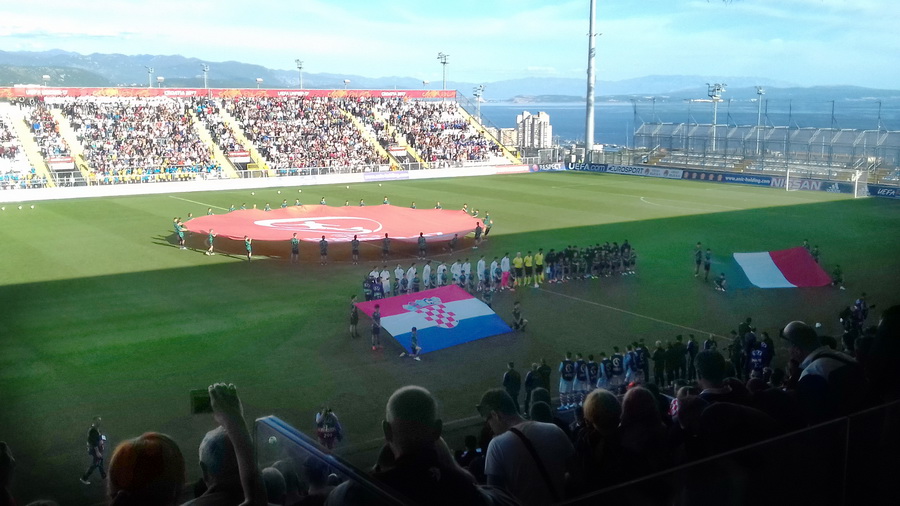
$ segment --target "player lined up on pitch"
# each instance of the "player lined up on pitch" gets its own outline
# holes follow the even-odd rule
[[[375,265],[364,278],[362,285],[366,301],[417,292],[452,284],[459,286],[471,294],[481,294],[486,303],[491,304],[493,293],[507,290],[512,291],[521,286],[539,287],[543,282],[560,283],[574,280],[635,274],[636,253],[627,240],[622,245],[606,243],[584,248],[569,246],[558,252],[552,249],[545,255],[541,247],[533,255],[530,250],[523,256],[520,251],[511,259],[508,252],[502,258],[495,256],[489,264],[485,255],[480,255],[474,266],[468,257],[458,258],[448,265],[444,260],[425,260],[420,273],[418,262],[414,262],[405,270],[399,262],[393,272],[384,264],[380,270]]]

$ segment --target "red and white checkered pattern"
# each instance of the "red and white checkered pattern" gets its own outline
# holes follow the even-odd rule
[[[452,328],[457,325],[458,321],[455,317],[455,313],[447,310],[445,304],[433,304],[417,309],[416,312],[425,315],[425,320],[435,322],[438,327],[447,328]]]

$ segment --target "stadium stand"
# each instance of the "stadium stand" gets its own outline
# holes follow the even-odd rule
[[[0,113],[0,189],[16,189],[44,187],[49,183],[45,173],[40,173],[30,164],[24,147],[16,130],[16,121],[11,114],[12,107],[4,103]]]
[[[256,147],[271,167],[281,175],[295,175],[303,173],[303,169],[321,167],[328,172],[361,172],[367,167],[388,165],[389,160],[378,152],[362,135],[351,120],[344,115],[343,107],[348,104],[346,99],[318,98],[236,98],[224,101],[223,107],[237,119],[245,135]]]
[[[222,178],[222,168],[214,160],[209,148],[199,138],[193,127],[187,104],[173,99],[161,98],[80,97],[76,98],[47,99],[60,107],[69,119],[82,146],[86,164],[90,172],[91,183],[106,184],[190,180],[200,178]]]
[[[484,161],[502,158],[501,146],[477,132],[461,113],[456,102],[431,102],[394,98],[379,100],[374,108],[387,122],[425,162],[435,166],[448,166],[453,162]]]
[[[68,145],[59,133],[59,126],[45,103],[40,102],[29,110],[27,116],[34,137],[44,158],[69,156],[71,152]]]

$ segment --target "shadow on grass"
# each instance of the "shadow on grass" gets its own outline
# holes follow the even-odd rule
[[[725,335],[748,315],[770,333],[793,318],[825,322],[824,332],[834,328],[836,313],[861,290],[882,308],[897,302],[900,213],[895,202],[866,199],[758,209],[504,235],[497,228],[481,249],[439,253],[443,259],[493,257],[523,251],[629,240],[638,254],[637,275],[580,281],[500,294],[494,300],[495,311],[509,321],[513,301],[519,300],[530,323],[527,332],[486,339],[426,355],[421,363],[399,360],[400,347],[391,341],[376,354],[368,348],[366,319],[360,323],[361,340],[347,339],[348,296],[361,293],[361,278],[375,265],[410,264],[415,258],[381,260],[380,248],[365,248],[358,267],[350,263],[349,248],[332,248],[329,266],[318,266],[318,247],[303,243],[300,264],[263,256],[263,243],[248,267],[240,250],[223,244],[219,254],[189,267],[34,283],[0,286],[0,304],[7,316],[0,321],[0,389],[6,398],[0,428],[21,463],[13,494],[23,503],[48,495],[61,502],[102,502],[102,490],[86,492],[75,478],[84,469],[82,422],[100,411],[110,420],[111,444],[150,430],[165,428],[175,436],[196,474],[196,445],[206,428],[186,415],[187,390],[222,379],[243,384],[248,417],[276,412],[298,427],[308,428],[310,416],[325,401],[337,406],[351,436],[365,440],[376,437],[385,399],[399,385],[414,383],[425,385],[440,399],[447,421],[469,416],[481,390],[498,385],[507,361],[513,360],[521,369],[542,357],[554,365],[566,351],[596,353],[644,336],[649,342],[689,333],[678,325]],[[800,244],[804,238],[820,247],[824,266],[844,265],[849,293],[828,289],[763,290],[736,286],[738,269],[730,257],[733,252],[783,249]],[[712,249],[717,267],[723,267],[735,290],[723,294],[693,275],[693,246],[699,241]],[[148,255],[173,255],[173,236],[152,236]],[[73,484],[60,479],[48,490],[46,476],[71,476]],[[198,255],[206,249],[201,237],[190,241]],[[276,244],[270,254],[289,253],[288,245]],[[147,391],[163,399],[147,402]],[[395,256],[411,254],[398,245]]]

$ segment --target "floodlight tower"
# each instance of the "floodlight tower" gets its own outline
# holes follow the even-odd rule
[[[442,65],[443,71],[443,85],[442,89],[446,90],[447,78],[447,69],[448,59],[449,55],[442,52],[438,52],[437,58]]]
[[[473,95],[475,99],[476,103],[476,112],[478,119],[479,123],[481,123],[480,106],[485,88],[484,83],[473,88]]]
[[[303,89],[303,64],[304,62],[298,59],[295,59],[296,68],[298,69],[299,77],[299,89]]]
[[[209,65],[205,64],[202,64],[201,67],[203,74],[204,89],[208,89],[208,79]]]
[[[726,90],[726,84],[722,83],[715,83],[713,84],[707,83],[708,89],[708,95],[712,101],[714,110],[712,129],[713,127],[712,144],[712,150],[716,151],[717,125],[717,106],[720,101],[722,101],[721,96]]]
[[[154,67],[144,66],[148,73],[148,87],[152,89],[152,84],[153,80],[152,77],[154,73]]]
[[[761,111],[762,97],[765,93],[764,87],[760,86],[756,86],[757,100],[758,104],[758,116],[756,138],[756,151],[757,157],[760,153],[760,139],[761,117]]]
[[[589,31],[588,35],[589,41],[587,76],[586,109],[585,140],[585,160],[590,163],[590,154],[593,149],[594,131],[594,105],[595,69],[596,41],[595,24],[596,0],[591,0],[590,5]]]

